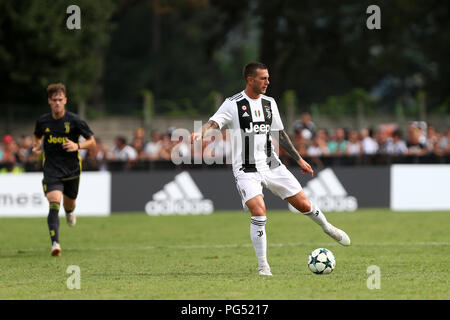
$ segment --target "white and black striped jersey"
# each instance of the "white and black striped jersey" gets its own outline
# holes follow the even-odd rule
[[[253,99],[249,97],[243,91],[235,95],[226,99],[217,111],[210,119],[218,124],[220,129],[227,125],[232,147],[232,155],[233,171],[236,177],[240,170],[247,172],[263,171],[278,167],[281,163],[277,155],[274,150],[271,133],[273,131],[279,131],[284,129],[276,102],[273,98],[261,94],[258,99]]]

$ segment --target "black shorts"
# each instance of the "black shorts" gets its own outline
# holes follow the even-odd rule
[[[77,177],[58,179],[60,178],[46,177],[44,175],[44,179],[42,180],[43,188],[45,194],[52,191],[57,190],[61,191],[63,194],[72,199],[76,199],[78,194],[80,178],[80,176],[75,176]]]

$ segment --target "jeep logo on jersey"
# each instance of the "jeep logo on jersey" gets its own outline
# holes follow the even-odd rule
[[[245,132],[248,133],[262,134],[266,134],[270,132],[271,128],[272,127],[268,124],[263,123],[265,122],[257,123],[255,123],[251,122],[249,128],[245,128]]]
[[[211,200],[205,199],[192,178],[188,172],[183,172],[174,177],[173,181],[166,184],[163,189],[152,195],[153,200],[148,202],[145,207],[146,214],[153,216],[158,215],[170,215],[179,214],[183,215],[190,214],[211,214],[214,210],[213,202]]]
[[[355,211],[358,207],[357,200],[354,196],[349,196],[341,183],[331,168],[327,168],[319,172],[318,177],[309,181],[303,189],[308,198],[324,211]],[[295,212],[297,210],[289,204],[289,209]]]
[[[47,141],[48,143],[57,144],[62,144],[66,142],[67,142],[68,137],[67,139],[67,137],[55,137],[52,135],[50,135]]]

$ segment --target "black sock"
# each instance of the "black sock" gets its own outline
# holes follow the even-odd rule
[[[48,215],[47,219],[49,231],[50,233],[51,241],[53,244],[53,241],[59,242],[59,214],[60,204],[56,202],[51,202],[50,205],[49,215]]]

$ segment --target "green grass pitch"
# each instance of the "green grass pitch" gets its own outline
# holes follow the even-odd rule
[[[352,240],[350,248],[341,246],[328,237],[309,218],[286,211],[269,211],[266,229],[268,240],[268,258],[274,277],[260,277],[257,273],[256,259],[249,235],[250,221],[249,214],[241,212],[217,212],[211,215],[193,216],[166,216],[152,217],[142,214],[122,214],[104,218],[78,218],[77,227],[69,228],[61,218],[60,240],[62,248],[62,258],[51,257],[46,218],[0,218],[0,299],[131,299],[186,300],[208,299],[232,300],[371,299],[450,299],[450,212],[396,212],[374,209],[327,214],[328,220],[348,233]],[[334,254],[337,262],[335,270],[330,275],[315,275],[307,269],[308,254],[317,247],[329,248]],[[67,289],[67,279],[72,275],[66,271],[71,264],[80,267],[80,289]],[[368,267],[373,265],[380,267],[380,289],[368,289],[368,278],[375,275],[367,272]]]

